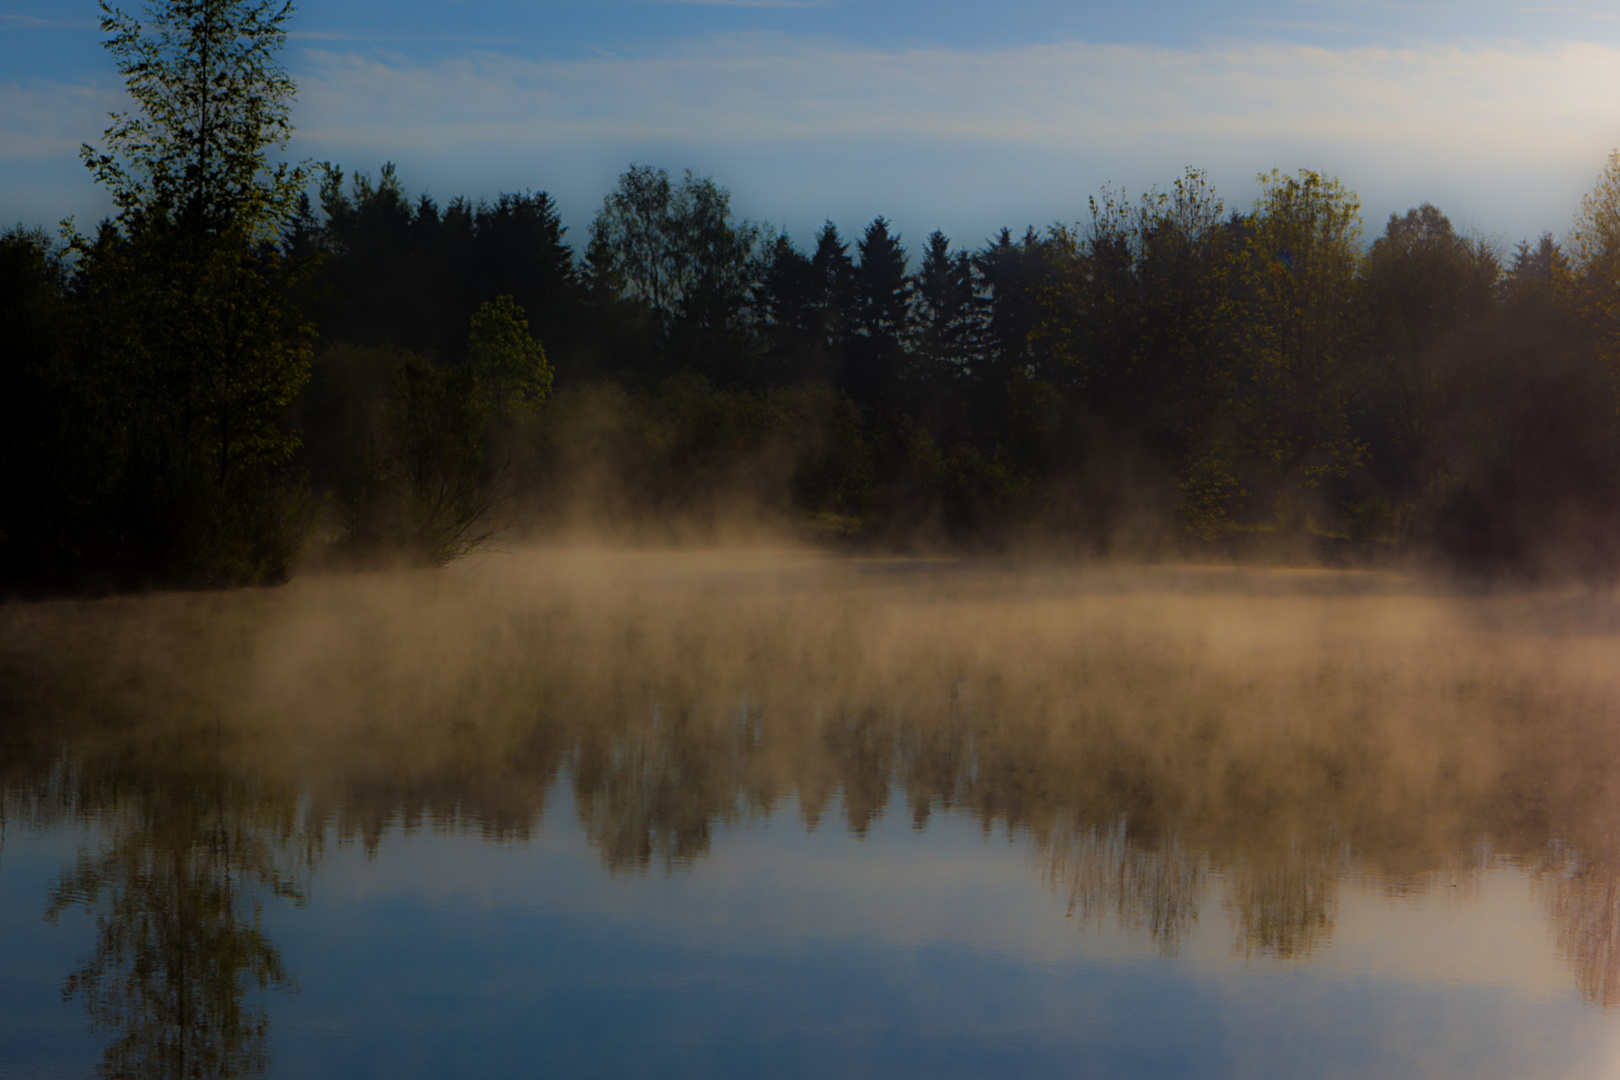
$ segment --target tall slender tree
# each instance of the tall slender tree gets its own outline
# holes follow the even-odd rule
[[[1400,498],[1415,498],[1431,485],[1439,469],[1438,444],[1455,405],[1464,369],[1472,363],[1476,342],[1469,336],[1491,312],[1501,272],[1500,258],[1487,243],[1456,234],[1448,217],[1426,202],[1402,216],[1391,215],[1384,234],[1371,245],[1363,277],[1363,291],[1369,314],[1370,359],[1361,372],[1379,422],[1372,466]]]
[[[835,224],[828,220],[818,232],[816,248],[811,257],[811,303],[817,322],[815,332],[818,343],[838,354],[842,353],[850,337],[855,291],[853,262]]]
[[[975,288],[971,258],[965,250],[952,250],[948,237],[938,229],[928,237],[927,247],[913,283],[912,300],[913,349],[917,358],[920,377],[948,384],[970,374],[976,345],[979,301]]]
[[[757,347],[751,331],[749,301],[765,273],[769,239],[757,224],[732,219],[729,192],[711,179],[694,176],[689,170],[677,185],[663,169],[633,164],[609,195],[591,225],[587,266],[594,277],[607,282],[620,298],[642,303],[658,322],[669,368],[687,367],[725,382],[749,381],[754,375]]]
[[[1247,373],[1253,387],[1244,422],[1257,477],[1269,489],[1277,526],[1292,528],[1304,526],[1303,492],[1360,464],[1364,449],[1349,425],[1347,369],[1360,335],[1354,298],[1362,263],[1360,199],[1336,179],[1305,169],[1292,178],[1275,170],[1258,178],[1263,188],[1251,217],[1246,256]]]
[[[880,215],[869,224],[857,246],[861,261],[854,269],[854,339],[847,363],[846,384],[858,400],[893,403],[898,392],[906,345],[911,284],[907,274],[907,255],[897,233],[891,233],[888,222]]]
[[[298,439],[279,422],[307,378],[312,331],[291,305],[289,285],[300,269],[277,244],[296,217],[306,177],[303,167],[272,160],[287,144],[294,84],[277,61],[293,7],[284,0],[153,0],[139,18],[103,1],[102,27],[136,109],[113,115],[100,150],[86,146],[81,154],[97,180],[110,190],[119,213],[97,242],[76,241],[104,329],[100,347],[118,391],[130,404],[121,441],[129,502],[115,512],[127,534],[124,557],[142,576],[216,582],[257,580],[285,575],[302,536],[301,500],[284,471]]]

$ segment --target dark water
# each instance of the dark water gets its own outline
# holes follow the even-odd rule
[[[1391,577],[1182,569],[1127,572],[934,562],[834,562],[790,555],[569,555],[501,557],[446,573],[303,579],[284,589],[0,608],[0,1076],[565,1076],[1606,1077],[1620,1071],[1620,606],[1610,594],[1477,595]]]

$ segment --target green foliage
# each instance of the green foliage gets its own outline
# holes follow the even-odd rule
[[[1398,506],[1392,504],[1381,495],[1373,495],[1359,502],[1347,502],[1342,508],[1342,516],[1346,534],[1354,540],[1383,539],[1391,540],[1404,538],[1410,526],[1411,505]]]
[[[470,367],[437,368],[417,357],[406,357],[395,372],[382,413],[380,428],[336,491],[342,529],[341,545],[358,558],[394,557],[441,567],[477,549],[491,534],[486,524],[493,497],[486,469],[486,407]]]
[[[1500,259],[1488,244],[1457,235],[1448,219],[1435,206],[1426,203],[1403,216],[1391,215],[1384,235],[1374,242],[1365,263],[1362,285],[1369,335],[1368,354],[1361,377],[1372,422],[1364,425],[1370,436],[1371,465],[1393,492],[1405,498],[1416,498],[1431,490],[1445,457],[1467,371],[1478,355],[1477,335],[1492,312],[1501,271]]]
[[[859,526],[862,515],[870,513],[874,483],[874,464],[861,413],[853,401],[828,384],[813,382],[770,390],[765,399],[773,425],[783,433],[791,432],[796,440],[791,488],[795,505],[812,514],[839,521],[840,527]]]
[[[871,509],[873,463],[860,412],[847,396],[824,384],[807,383],[760,392],[720,387],[690,371],[667,379],[651,390],[632,393],[609,383],[565,388],[545,404],[536,427],[536,462],[531,490],[544,495],[530,510],[541,528],[576,528],[661,539],[693,537],[709,539],[728,529],[793,528],[796,522],[837,520],[843,529],[856,528]]]
[[[762,230],[749,222],[732,222],[729,192],[710,179],[696,177],[689,172],[677,186],[664,170],[635,164],[623,174],[592,223],[589,258],[593,273],[613,280],[624,294],[643,300],[666,320],[699,313],[708,303],[737,298],[755,280]]]
[[[1344,474],[1361,460],[1362,448],[1348,426],[1348,395],[1344,374],[1358,343],[1357,312],[1351,302],[1360,266],[1360,200],[1337,180],[1306,169],[1290,178],[1275,170],[1259,178],[1263,188],[1250,218],[1245,254],[1245,373],[1251,384],[1240,421],[1262,474],[1272,489],[1279,524],[1292,527],[1303,519],[1298,507],[1301,489]]]
[[[271,896],[301,899],[290,873],[276,861],[274,837],[286,821],[266,821],[265,797],[244,782],[222,777],[215,768],[167,769],[171,774],[125,782],[118,798],[108,800],[100,852],[81,851],[77,864],[53,889],[47,918],[53,922],[70,907],[96,913],[95,951],[64,981],[64,996],[81,999],[94,1023],[111,1034],[97,1075],[135,1080],[202,1077],[229,1078],[264,1076],[270,1064],[267,1016],[256,995],[294,984],[286,964],[262,923],[264,901]]]
[[[750,383],[759,353],[748,309],[750,294],[765,272],[763,256],[772,239],[759,225],[732,220],[729,192],[709,179],[688,174],[676,185],[663,169],[634,164],[621,177],[592,222],[585,262],[593,286],[617,300],[642,305],[657,328],[655,343],[667,359],[660,372],[689,368],[728,384]]]
[[[1242,240],[1203,173],[1190,169],[1167,192],[1149,191],[1133,204],[1122,194],[1107,190],[1090,202],[1090,221],[1081,231],[1057,231],[1051,245],[1053,270],[1042,293],[1044,317],[1036,335],[1044,341],[1065,382],[1076,387],[1090,414],[1111,428],[1133,429],[1178,480],[1182,495],[1179,515],[1189,535],[1206,538],[1216,535],[1243,492],[1234,475],[1246,465],[1232,431],[1240,382],[1243,321],[1239,316]]]
[[[1583,197],[1568,247],[1575,272],[1582,276],[1605,276],[1611,284],[1616,280],[1614,272],[1620,259],[1620,150],[1614,150],[1609,156],[1593,189]]]
[[[971,252],[932,233],[913,271],[900,237],[878,216],[851,245],[829,221],[808,249],[731,215],[729,193],[711,180],[635,164],[605,199],[578,261],[546,194],[501,195],[495,203],[410,197],[391,164],[374,178],[322,167],[318,212],[299,168],[268,163],[287,138],[291,84],[273,63],[288,8],[239,0],[170,0],[142,23],[108,7],[106,24],[139,110],[115,117],[104,150],[85,157],[116,198],[120,215],[94,238],[72,237],[71,266],[40,237],[15,231],[0,240],[0,303],[17,346],[0,367],[7,493],[0,542],[15,577],[200,582],[275,580],[290,568],[312,509],[294,465],[335,496],[345,546],[442,565],[523,516],[541,530],[573,525],[709,536],[743,518],[804,523],[867,543],[993,545],[1032,539],[1096,551],[1221,543],[1237,532],[1331,536],[1341,546],[1396,539],[1484,569],[1620,564],[1620,432],[1620,158],[1612,157],[1564,250],[1548,236],[1520,246],[1505,274],[1496,248],[1462,235],[1429,203],[1395,216],[1364,250],[1356,195],[1320,172],[1268,173],[1251,213],[1231,213],[1198,170],[1135,200],[1105,189],[1080,225],[1001,232]],[[307,395],[315,313],[326,331],[316,380]]]
[[[304,269],[271,245],[293,212],[305,174],[298,166],[270,165],[268,154],[286,143],[293,84],[274,60],[285,39],[286,4],[224,0],[167,0],[149,7],[145,22],[104,3],[102,26],[138,111],[113,115],[101,152],[85,147],[83,157],[99,181],[108,186],[119,210],[117,221],[95,239],[72,238],[93,333],[80,374],[89,399],[119,403],[108,449],[118,494],[97,512],[116,536],[110,556],[120,575],[198,583],[254,582],[286,577],[310,519],[309,504],[286,468],[299,440],[281,421],[308,377],[312,331],[289,299]]]
[[[477,381],[479,394],[486,407],[496,413],[507,413],[537,407],[551,391],[554,376],[541,344],[530,335],[528,322],[510,294],[503,294],[494,301],[483,304],[472,318],[468,349],[468,359]]]
[[[102,152],[85,145],[80,154],[98,180],[112,192],[122,222],[132,226],[151,217],[177,217],[209,230],[242,230],[249,244],[276,238],[305,180],[302,168],[282,163],[268,168],[267,151],[284,147],[291,130],[289,112],[296,87],[277,61],[292,8],[287,0],[161,0],[148,6],[146,23],[102,0],[101,27],[138,112],[114,114]]]
[[[792,494],[801,510],[859,516],[867,510],[870,482],[859,414],[849,399],[821,383],[783,388],[764,393],[718,388],[701,376],[689,373],[672,377],[638,401],[640,415],[658,470],[658,486],[678,489],[684,476],[699,490],[709,485],[718,499],[751,495],[786,511],[780,500]],[[662,498],[680,500],[686,497],[670,490]]]
[[[342,169],[328,164],[320,169],[319,220],[314,207],[289,243],[325,256],[312,284],[324,339],[363,346],[413,350],[455,363],[464,357],[469,320],[491,296],[511,295],[556,363],[559,356],[580,360],[588,337],[594,342],[607,328],[586,324],[587,303],[555,204],[546,192],[503,193],[491,202],[455,198],[442,206],[425,194],[412,199],[392,165],[386,163],[376,177],[361,172],[347,178]]]
[[[1584,197],[1569,242],[1569,274],[1558,284],[1569,293],[1573,304],[1594,337],[1598,358],[1608,371],[1616,392],[1620,394],[1620,149],[1611,153],[1592,191]]]
[[[192,244],[186,235],[166,230],[149,230],[123,241],[99,244],[89,252],[85,271],[92,297],[107,321],[100,343],[130,370],[126,382],[138,388],[147,417],[204,463],[216,487],[227,488],[238,475],[273,471],[285,463],[299,444],[297,435],[282,428],[280,420],[308,378],[312,331],[286,304],[286,292],[297,271],[272,250],[257,251],[223,237],[214,243]]]
[[[1242,459],[1232,447],[1217,447],[1193,457],[1184,465],[1179,484],[1177,517],[1184,534],[1193,539],[1207,542],[1219,540],[1230,522],[1229,506],[1248,495],[1233,472],[1233,465]]]
[[[531,337],[522,311],[508,294],[481,306],[471,321],[467,364],[437,366],[418,356],[377,350],[344,350],[329,359],[331,409],[373,427],[362,446],[350,451],[350,462],[335,486],[343,549],[361,558],[397,558],[441,567],[478,549],[495,531],[491,515],[502,470],[491,454],[533,422],[551,387],[553,374],[540,344]],[[365,397],[376,393],[375,376],[384,365],[394,369],[373,417],[366,417],[365,401],[344,403],[344,392]]]
[[[1534,249],[1522,244],[1490,314],[1468,341],[1467,361],[1456,373],[1453,414],[1435,479],[1418,503],[1414,534],[1453,565],[1488,574],[1612,577],[1620,567],[1620,555],[1611,539],[1620,533],[1620,444],[1613,373],[1605,358],[1605,338],[1568,260],[1548,236]]]

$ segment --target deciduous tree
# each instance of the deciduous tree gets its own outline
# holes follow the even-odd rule
[[[289,140],[293,82],[277,61],[292,8],[283,0],[154,0],[139,17],[103,2],[102,27],[136,109],[113,115],[102,149],[83,148],[84,162],[114,197],[117,219],[95,242],[76,238],[81,267],[101,325],[101,377],[128,405],[122,436],[123,487],[133,501],[114,513],[129,534],[125,557],[144,576],[211,582],[263,580],[287,574],[301,540],[304,502],[284,469],[299,441],[280,421],[307,378],[312,329],[292,306],[290,284],[301,270],[276,245],[296,213],[306,174],[301,166],[272,161]]]
[[[1291,177],[1275,170],[1258,178],[1263,188],[1249,222],[1246,250],[1245,375],[1251,390],[1243,411],[1249,454],[1272,498],[1276,524],[1289,529],[1304,525],[1303,489],[1314,488],[1327,478],[1340,476],[1360,461],[1363,449],[1350,430],[1346,370],[1359,339],[1354,294],[1360,265],[1361,222],[1359,198],[1335,179],[1307,169]]]

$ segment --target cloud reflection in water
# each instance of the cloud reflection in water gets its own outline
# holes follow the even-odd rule
[[[108,1075],[250,1075],[267,1067],[262,991],[296,980],[262,926],[264,903],[302,902],[345,840],[375,854],[388,834],[430,827],[523,844],[540,837],[551,800],[570,807],[601,866],[615,875],[703,868],[721,831],[797,812],[805,828],[826,829],[835,813],[853,838],[871,837],[901,805],[915,830],[943,812],[1026,845],[1033,870],[1083,926],[1107,919],[1172,957],[1219,912],[1237,958],[1307,962],[1333,943],[1346,887],[1417,900],[1497,867],[1526,871],[1580,992],[1596,1006],[1620,1005],[1620,855],[1611,839],[1617,801],[1615,602],[1605,595],[1469,596],[1373,575],[1286,575],[1221,570],[1089,571],[948,563],[843,562],[803,556],[569,554],[498,558],[451,573],[302,579],[284,590],[9,606],[0,611],[0,775],[10,816],[38,824],[96,822],[102,846],[66,872],[50,906],[95,912],[97,945],[66,986],[115,1037],[103,1062]]]

